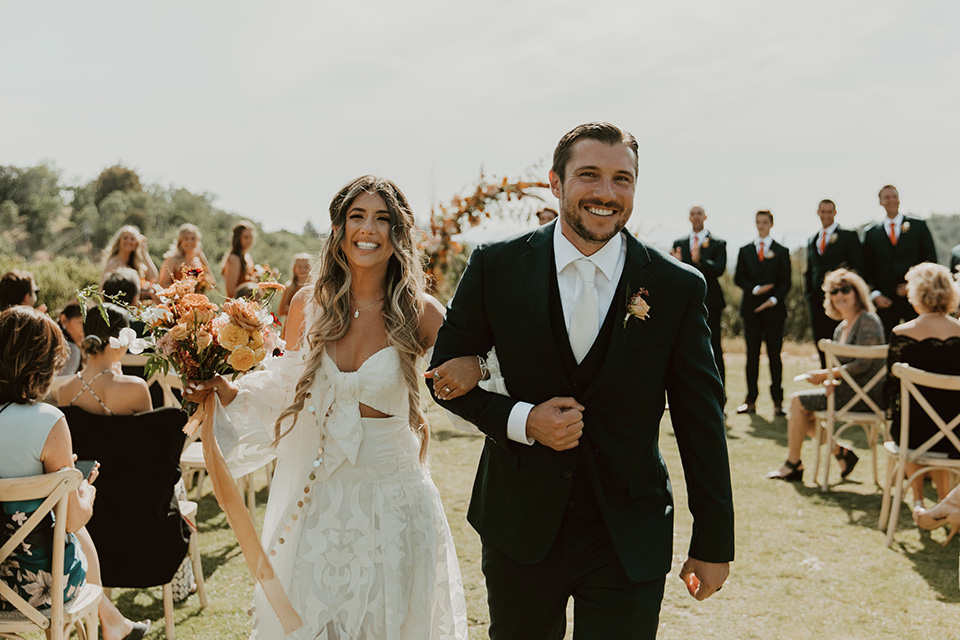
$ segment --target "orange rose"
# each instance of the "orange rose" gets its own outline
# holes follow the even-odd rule
[[[179,323],[172,328],[168,334],[172,340],[177,341],[183,341],[190,335],[190,331],[189,327],[185,324]]]
[[[233,322],[249,332],[260,329],[260,322],[257,316],[258,308],[257,304],[252,301],[238,300],[229,300],[223,304],[223,311],[227,313]]]
[[[200,349],[203,350],[207,349],[213,342],[213,337],[208,331],[204,330],[200,330],[197,335],[197,344]]]
[[[250,338],[247,346],[252,349],[256,350],[258,349],[262,349],[264,345],[264,341],[262,333],[260,331],[250,332]]]
[[[257,364],[255,352],[247,347],[238,347],[228,356],[227,363],[235,370],[241,372],[247,371]]]
[[[249,333],[239,326],[231,322],[219,330],[217,337],[221,345],[227,350],[232,351],[247,344],[249,340]]]

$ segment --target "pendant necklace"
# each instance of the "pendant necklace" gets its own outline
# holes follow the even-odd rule
[[[382,296],[381,298],[366,306],[355,310],[353,316],[354,318],[358,318],[361,311],[367,310],[385,299]]]

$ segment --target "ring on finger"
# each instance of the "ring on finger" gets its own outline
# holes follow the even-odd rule
[[[443,389],[444,393],[450,393],[451,391],[449,387],[450,386],[444,386]]]

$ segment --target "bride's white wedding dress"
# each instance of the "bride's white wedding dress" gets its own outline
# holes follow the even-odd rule
[[[274,421],[291,400],[307,354],[294,351],[268,361],[265,369],[238,379],[239,395],[226,409],[218,404],[213,425],[216,438],[235,477],[240,477],[276,457],[277,463],[263,525],[262,542],[278,577],[304,625],[286,638],[302,640],[466,640],[467,628],[462,582],[455,550],[438,491],[418,457],[419,441],[408,425],[408,400],[397,351],[388,346],[367,359],[357,372],[340,372],[327,354],[294,429],[272,449]],[[259,585],[254,594],[252,639],[275,640],[286,637]],[[379,419],[360,417],[360,402],[392,417]]]

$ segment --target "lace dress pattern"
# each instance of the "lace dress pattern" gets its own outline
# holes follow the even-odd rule
[[[452,538],[438,491],[418,457],[419,441],[407,424],[407,397],[397,352],[390,346],[371,356],[356,372],[341,372],[327,355],[295,427],[273,448],[271,444],[275,419],[290,402],[306,356],[292,352],[268,362],[265,369],[239,379],[240,393],[226,410],[219,406],[214,421],[216,437],[235,476],[240,476],[276,457],[277,464],[263,526],[263,545],[304,626],[287,637],[297,640],[464,640],[468,635],[461,577]],[[259,587],[254,596],[252,638],[271,640],[284,637],[280,624]],[[363,419],[359,412],[360,402],[392,417]]]

